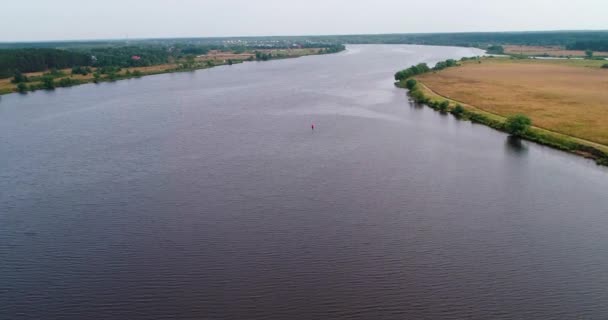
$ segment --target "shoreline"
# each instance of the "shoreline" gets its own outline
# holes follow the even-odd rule
[[[485,125],[496,130],[503,132],[507,132],[505,127],[506,117],[487,111],[480,107],[446,97],[433,90],[414,76],[407,79],[400,80],[395,83],[397,87],[408,90],[408,96],[416,103],[422,104],[442,113],[451,113],[457,119]],[[608,146],[573,136],[557,132],[533,125],[528,130],[518,137],[522,139],[581,156],[595,161],[597,165],[608,166]],[[411,79],[416,80],[416,85],[409,90],[406,86],[406,80]],[[440,108],[441,103],[447,101],[449,104],[447,108]],[[455,112],[457,106],[461,108]]]
[[[251,59],[241,60],[236,60],[230,59],[221,61],[213,60],[212,64],[207,63],[212,60],[201,60],[197,65],[189,67],[180,67],[180,63],[169,63],[144,67],[128,68],[124,68],[125,72],[117,73],[111,76],[107,75],[103,77],[97,78],[92,77],[93,72],[86,76],[75,75],[71,74],[54,80],[56,86],[51,89],[42,87],[41,84],[30,84],[30,86],[24,93],[19,91],[16,84],[11,83],[12,88],[0,88],[0,96],[10,94],[19,94],[26,95],[30,92],[42,90],[52,91],[56,88],[69,87],[93,83],[112,82],[154,75],[195,71],[200,70],[208,69],[221,66],[225,66],[247,62],[265,62],[275,60],[293,59],[308,56],[322,55],[338,53],[347,50],[345,49],[335,52],[324,52],[320,49],[314,53],[310,53],[288,56],[276,56],[262,60]],[[60,79],[71,79],[68,85],[61,85]],[[152,71],[140,71],[146,68],[152,69]],[[42,74],[42,72],[37,72],[36,74]]]

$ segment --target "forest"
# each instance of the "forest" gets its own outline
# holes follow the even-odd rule
[[[573,43],[566,46],[567,49],[572,50],[586,50],[597,51],[608,52],[608,40],[600,40],[596,41],[578,41]]]
[[[515,45],[560,46],[570,49],[600,51],[608,51],[608,31],[548,31],[546,32],[496,32],[405,34],[355,35],[257,37],[152,39],[85,41],[76,41],[25,43],[0,43],[0,78],[12,77],[17,71],[22,73],[83,66],[104,67],[110,66],[125,67],[134,67],[155,65],[190,56],[205,54],[211,50],[233,51],[237,53],[264,49],[301,48],[322,48],[324,54],[343,50],[343,44],[410,44],[476,47],[488,49],[493,53],[503,53],[500,45],[509,44]]]
[[[138,45],[122,45],[118,43],[100,46],[88,42],[83,46],[68,45],[59,43],[57,44],[66,46],[62,48],[22,48],[0,49],[0,78],[8,78],[20,73],[34,72],[77,67],[142,67],[163,64],[183,58],[206,54],[212,50],[232,51],[236,53],[261,49],[278,49],[295,47],[300,48],[321,48],[321,53],[332,53],[344,50],[344,46],[336,43],[323,43],[307,42],[303,43],[279,42],[238,42],[221,45],[217,44],[204,44],[188,42],[170,43],[158,43],[138,42]],[[273,56],[259,58],[267,61]]]

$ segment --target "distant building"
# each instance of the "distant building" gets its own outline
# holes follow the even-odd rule
[[[141,60],[141,57],[136,55],[135,55],[131,57],[132,60],[137,61]]]

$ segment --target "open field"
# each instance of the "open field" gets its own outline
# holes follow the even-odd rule
[[[254,52],[247,52],[239,53],[213,50],[208,53],[204,55],[200,55],[196,57],[196,61],[217,61],[234,60],[238,60],[242,61],[250,59],[254,59],[256,56]],[[321,49],[315,48],[307,48],[301,49],[298,48],[294,49],[266,49],[254,50],[266,54],[270,54],[275,57],[280,58],[296,57],[308,55],[319,54]]]
[[[585,52],[581,50],[568,50],[562,47],[556,46],[534,46],[512,45],[505,45],[504,48],[506,54],[521,54],[531,56],[542,56],[544,55],[554,57],[566,57],[570,56],[575,57],[585,57]],[[594,52],[594,55],[599,56],[608,56],[608,52]]]
[[[505,117],[514,114],[521,113],[531,117],[535,126],[563,134],[587,140],[608,146],[608,69],[600,69],[601,61],[570,60],[531,60],[483,59],[481,64],[474,62],[467,62],[459,67],[449,68],[439,72],[426,74],[416,77],[427,87],[440,95],[490,113]]]

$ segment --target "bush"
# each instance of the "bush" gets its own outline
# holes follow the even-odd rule
[[[601,68],[608,69],[608,64],[605,64],[601,66],[603,67]]]
[[[19,93],[26,93],[28,89],[27,85],[25,83],[21,82],[19,82],[17,86],[17,89]]]
[[[43,74],[43,76],[47,77],[56,78],[65,76],[66,74],[62,71],[55,68],[52,68],[51,70]]]
[[[27,76],[26,76],[19,71],[17,69],[14,74],[14,77],[12,81],[11,79],[11,82],[16,84],[18,83],[27,82],[28,80]]]
[[[532,123],[531,119],[526,116],[521,114],[519,114],[508,117],[505,123],[505,127],[506,131],[515,136],[520,136],[527,132]]]
[[[77,66],[73,67],[71,72],[74,76],[74,74],[87,75],[92,72],[92,71],[90,67],[86,67]]]
[[[407,89],[409,90],[413,90],[416,86],[417,85],[417,81],[413,79],[408,79],[405,84]]]
[[[452,111],[452,114],[456,116],[457,117],[461,117],[465,112],[465,110],[462,105],[458,104],[457,104]]]
[[[426,102],[426,98],[422,92],[418,90],[412,90],[414,91],[410,91],[410,95],[413,100],[418,103],[424,103]]]
[[[400,81],[405,80],[413,76],[425,73],[431,70],[426,63],[421,63],[419,64],[411,67],[407,69],[402,70],[396,73],[394,77],[396,81]]]
[[[487,53],[492,54],[504,54],[504,47],[503,47],[499,45],[494,45],[487,48]]]
[[[58,85],[61,87],[67,87],[75,85],[76,83],[72,78],[66,77],[68,78],[61,78],[59,81]]]
[[[42,88],[47,90],[51,90],[55,89],[55,87],[54,78],[51,76],[44,76],[42,79]]]
[[[448,111],[449,105],[449,101],[445,100],[441,102],[438,107],[440,111],[444,113]]]

